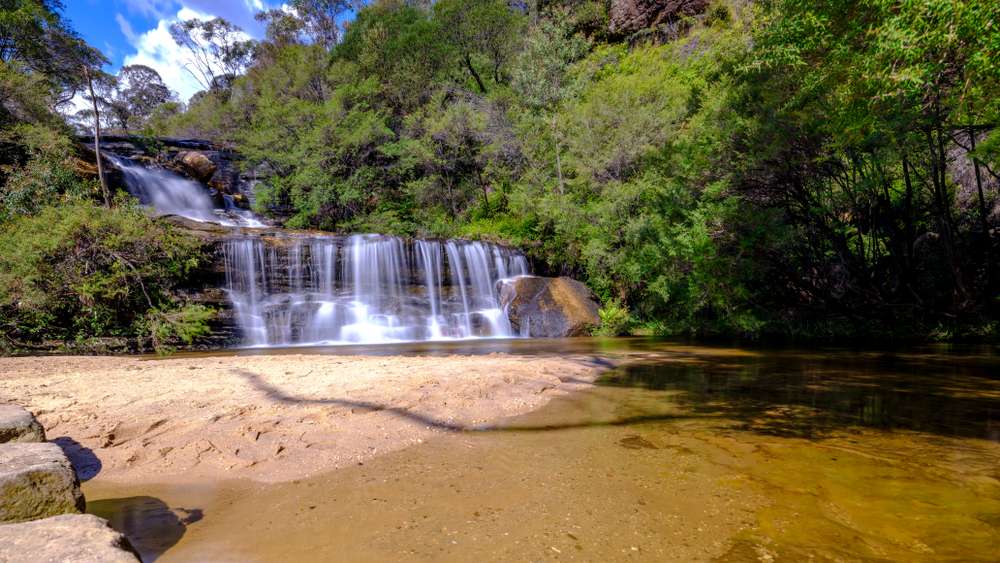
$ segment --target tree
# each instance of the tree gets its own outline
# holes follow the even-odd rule
[[[26,72],[44,77],[59,96],[55,104],[68,102],[77,93],[86,87],[86,81],[80,69],[85,66],[89,68],[98,68],[107,61],[102,54],[82,41],[60,16],[63,5],[60,0],[5,0],[0,11],[0,61],[9,64],[15,64]]]
[[[148,66],[140,65],[129,65],[121,68],[114,83],[114,87],[110,103],[111,109],[124,133],[128,134],[129,130],[139,128],[144,124],[159,106],[172,100],[173,94],[156,71]]]
[[[432,94],[433,86],[449,63],[451,53],[441,40],[442,31],[438,23],[430,18],[428,11],[403,4],[386,3],[376,4],[361,11],[348,27],[344,39],[333,52],[334,59],[350,61],[356,65],[361,75],[375,79],[394,110],[401,113],[413,109]]]
[[[512,71],[512,87],[526,106],[533,110],[547,114],[550,121],[559,192],[564,194],[565,184],[562,166],[561,134],[556,110],[561,102],[568,94],[569,85],[566,76],[569,66],[587,53],[590,46],[588,41],[580,35],[570,35],[570,30],[562,19],[557,20],[545,19],[532,25],[521,49],[514,61]]]
[[[99,180],[102,190],[105,206],[109,208],[111,204],[110,195],[106,178],[104,174],[102,158],[100,148],[101,129],[100,128],[100,113],[98,107],[98,99],[95,93],[90,69],[83,67],[83,71],[87,79],[90,97],[89,97],[93,107],[94,117],[93,121],[94,125],[94,150],[98,173]]]
[[[297,16],[303,22],[302,31],[313,44],[319,45],[328,50],[332,49],[339,41],[340,37],[339,22],[344,15],[363,6],[364,2],[360,0],[292,0],[290,6]]]
[[[484,64],[487,75],[498,85],[506,82],[504,67],[513,56],[524,21],[522,14],[516,12],[503,0],[440,0],[434,4],[434,19],[439,25],[444,37],[456,51],[460,63],[475,82],[481,93],[487,93],[487,87],[477,67],[478,64]]]
[[[192,57],[182,66],[207,90],[214,90],[223,87],[244,71],[253,60],[256,49],[256,42],[251,39],[237,26],[220,17],[209,20],[194,19],[173,23],[170,28],[171,35],[176,44],[186,49]]]

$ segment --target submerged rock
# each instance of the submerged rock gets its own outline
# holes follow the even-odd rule
[[[11,442],[42,442],[46,441],[44,430],[40,423],[36,420],[33,414],[20,406],[11,404],[0,404],[0,444]]]
[[[590,290],[582,283],[567,277],[552,278],[532,276],[522,276],[501,282],[500,293],[501,304],[506,311],[514,332],[531,337],[559,337],[588,335],[592,329],[600,324],[599,308]]]
[[[79,563],[133,563],[139,561],[125,537],[110,527],[107,521],[94,515],[82,514],[56,516],[36,521],[13,524],[0,525],[0,562],[62,562],[71,561]]]
[[[58,445],[51,443],[8,443],[0,447],[0,522],[18,522],[83,511],[85,503],[78,479],[69,460]]]

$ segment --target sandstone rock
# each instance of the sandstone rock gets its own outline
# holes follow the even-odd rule
[[[107,521],[96,516],[85,514],[55,516],[41,520],[14,524],[0,525],[0,561],[15,563],[19,562],[46,563],[66,562],[85,563],[134,563],[139,561],[125,537],[110,527]]]
[[[17,405],[9,404],[0,404],[0,444],[10,442],[42,442],[46,441],[44,430],[32,413]]]
[[[207,156],[203,153],[198,151],[186,151],[178,154],[179,159],[187,171],[195,178],[200,181],[205,182],[209,181],[215,173],[217,169],[217,165]]]
[[[501,282],[500,295],[501,303],[507,312],[514,331],[534,337],[550,337],[581,336],[589,334],[591,329],[599,324],[598,306],[588,288],[580,282],[567,277],[551,278],[532,276],[523,276]]]
[[[19,522],[63,514],[79,512],[85,508],[84,498],[80,490],[79,483],[70,462],[58,445],[51,443],[10,443],[0,446],[0,522]]]
[[[615,34],[632,34],[647,28],[670,22],[674,22],[684,17],[702,13],[708,5],[708,0],[612,0],[610,10],[610,17],[609,30]]]

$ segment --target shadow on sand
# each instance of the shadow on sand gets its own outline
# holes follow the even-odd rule
[[[56,438],[51,441],[60,447],[69,460],[80,481],[83,482],[90,480],[99,474],[103,467],[101,460],[95,454],[91,449],[84,446],[75,440],[66,436]]]

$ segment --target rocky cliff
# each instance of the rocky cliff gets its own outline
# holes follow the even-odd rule
[[[675,24],[683,18],[703,13],[709,4],[708,0],[612,0],[610,8],[610,15],[609,30],[616,35],[629,35],[666,24]]]

